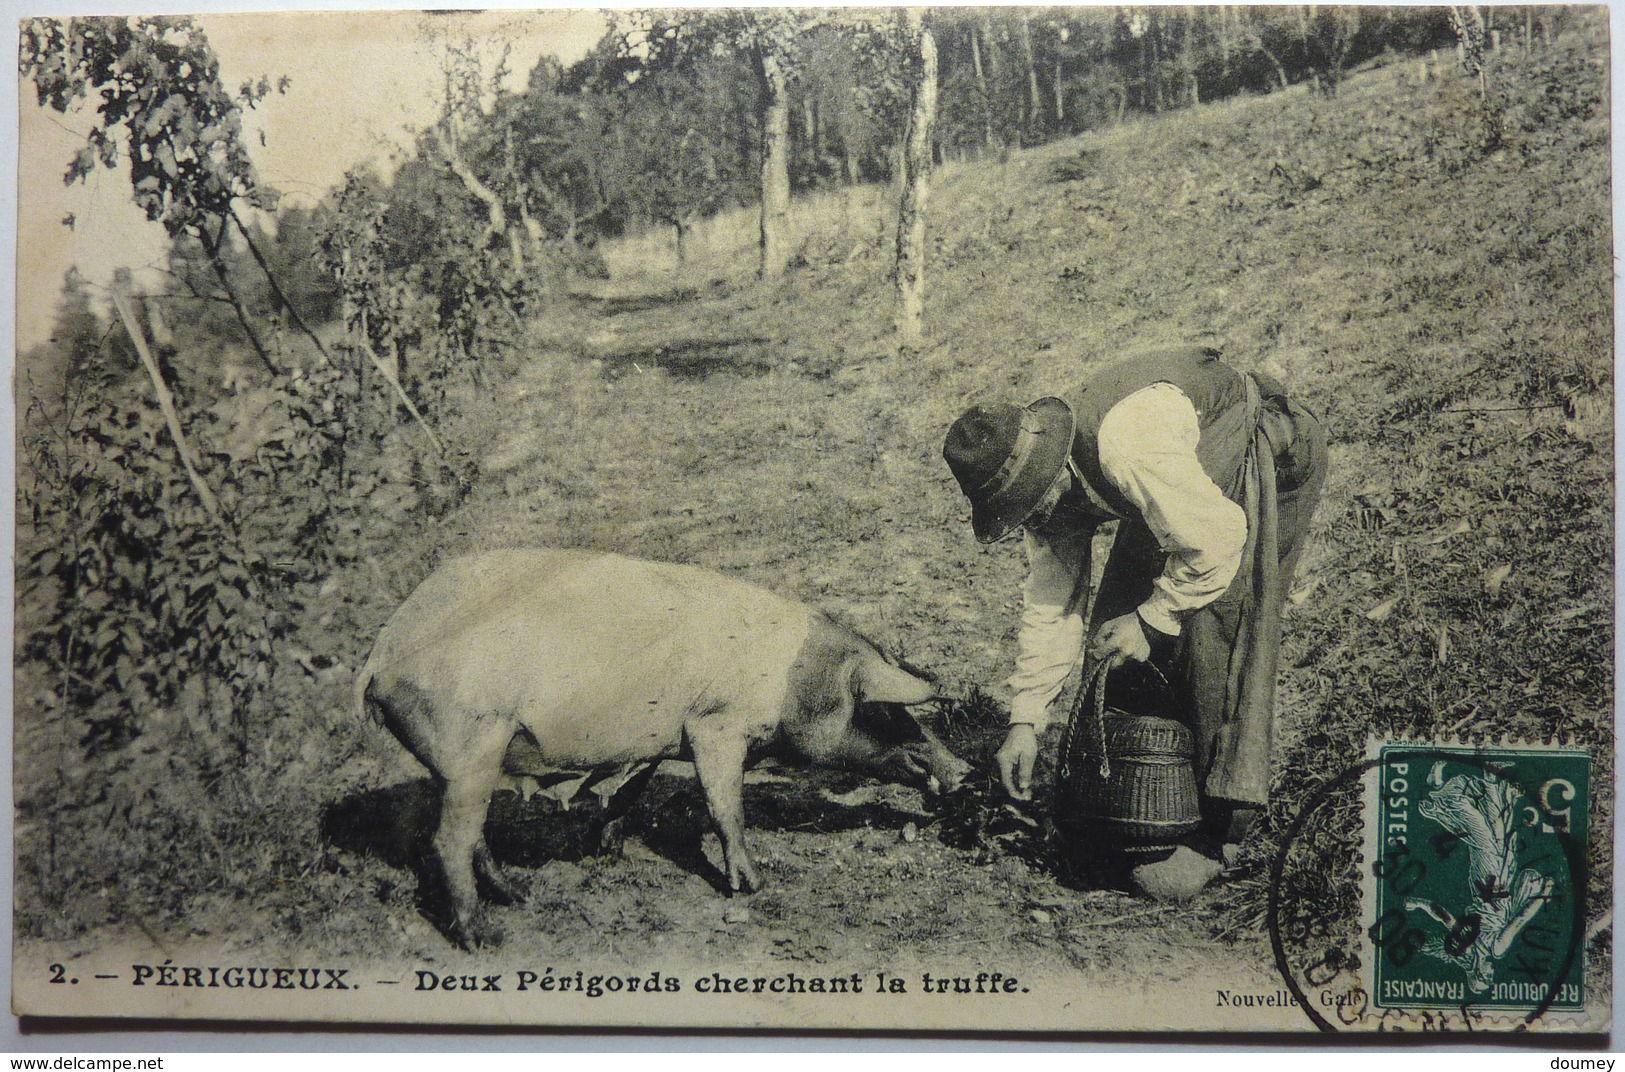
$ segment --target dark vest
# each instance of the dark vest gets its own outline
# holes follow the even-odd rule
[[[1231,501],[1241,501],[1243,464],[1254,430],[1246,425],[1246,385],[1244,375],[1221,362],[1217,350],[1193,346],[1154,352],[1130,358],[1108,366],[1062,396],[1074,413],[1076,424],[1072,453],[1074,463],[1099,497],[1121,517],[1137,517],[1137,511],[1103,474],[1097,453],[1100,425],[1111,408],[1142,388],[1165,382],[1175,385],[1190,399],[1196,410],[1200,432],[1197,456],[1207,474]]]

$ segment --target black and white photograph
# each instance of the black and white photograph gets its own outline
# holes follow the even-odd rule
[[[1614,769],[1614,302],[1610,10],[1602,5],[649,8],[19,14],[14,419],[12,1015],[33,1022],[815,1032],[1016,1038],[1542,1033],[1570,1046],[1606,1040],[1612,1017]]]

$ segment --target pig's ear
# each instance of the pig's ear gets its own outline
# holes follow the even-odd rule
[[[907,705],[922,703],[935,697],[937,691],[932,683],[891,665],[873,651],[862,654],[854,681],[858,697],[865,701],[899,703]]]

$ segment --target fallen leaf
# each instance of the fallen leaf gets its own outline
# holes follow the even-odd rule
[[[1399,597],[1394,597],[1375,606],[1365,612],[1365,618],[1374,621],[1380,621],[1388,617],[1399,601]]]
[[[1012,818],[1024,825],[1034,829],[1038,828],[1038,822],[1026,814],[1016,806],[1009,804],[1004,804],[1003,810],[1008,818]]]
[[[1465,534],[1471,531],[1472,526],[1470,521],[1463,519],[1450,528],[1435,535],[1425,542],[1430,546],[1437,545],[1447,541],[1454,536]]]
[[[1498,600],[1502,586],[1509,577],[1511,572],[1511,565],[1503,563],[1494,567],[1486,572],[1483,577],[1483,584],[1486,595],[1492,600]]]

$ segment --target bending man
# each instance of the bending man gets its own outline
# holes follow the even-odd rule
[[[1049,709],[1081,657],[1152,662],[1165,674],[1194,733],[1203,827],[1167,859],[1136,867],[1132,881],[1145,892],[1178,899],[1191,896],[1219,872],[1225,847],[1237,843],[1267,797],[1281,606],[1325,476],[1326,448],[1322,423],[1267,376],[1244,374],[1222,363],[1216,350],[1192,347],[1143,354],[1108,366],[1060,398],[1042,398],[1025,408],[1001,403],[971,408],[953,424],[943,454],[971,505],[976,539],[991,543],[1023,528],[1028,564],[1008,735],[997,756],[1006,792],[1029,800],[1039,734],[1050,719]],[[1089,593],[1091,540],[1100,523],[1120,522],[1096,595],[1087,650],[1082,615]]]

